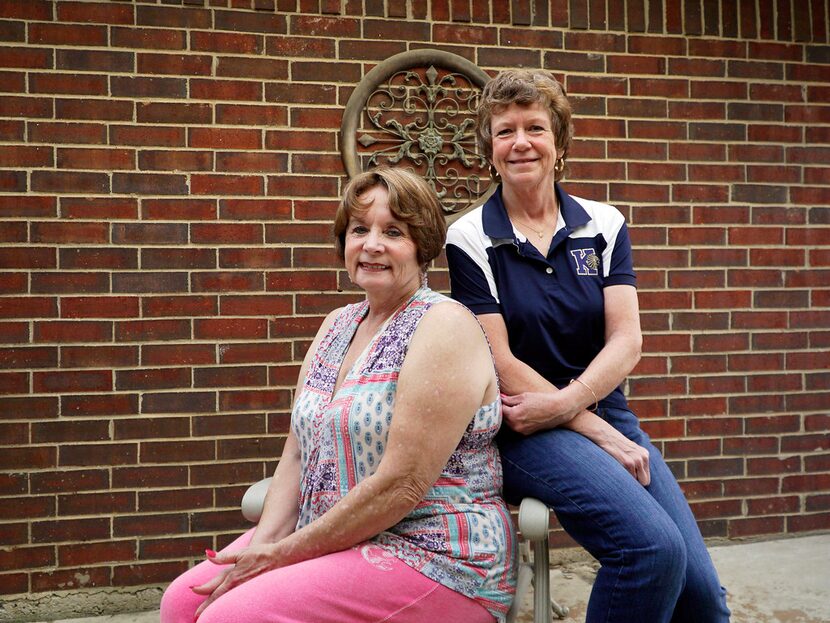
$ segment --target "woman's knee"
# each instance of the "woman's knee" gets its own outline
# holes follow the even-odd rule
[[[163,593],[160,606],[160,623],[193,623],[195,611],[204,598],[195,594],[190,587],[192,583],[188,578],[191,572],[186,572],[174,580]]]
[[[658,521],[645,535],[643,548],[636,554],[640,559],[640,566],[647,575],[661,581],[661,583],[675,585],[682,589],[686,582],[687,558],[687,550],[684,538],[677,527],[670,521]]]

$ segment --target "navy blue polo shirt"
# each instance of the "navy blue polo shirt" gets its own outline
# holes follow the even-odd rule
[[[560,207],[557,226],[547,256],[543,256],[510,221],[503,203],[500,186],[484,205],[462,216],[449,227],[446,250],[450,273],[452,296],[477,314],[499,313],[504,317],[512,353],[558,387],[563,387],[582,373],[605,344],[604,287],[619,284],[636,285],[629,237],[623,215],[613,206],[570,196],[557,183],[556,191]],[[625,408],[626,400],[618,387],[600,404]]]

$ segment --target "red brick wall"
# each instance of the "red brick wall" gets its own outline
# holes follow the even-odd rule
[[[617,205],[628,217],[636,249],[646,353],[629,384],[635,406],[681,478],[707,537],[776,536],[830,528],[830,356],[830,50],[827,0],[662,1],[606,1],[330,0],[180,0],[172,2],[0,0],[0,496],[0,592],[7,595],[85,587],[127,587],[166,582],[208,547],[220,546],[244,526],[237,505],[246,485],[271,472],[281,451],[298,364],[320,320],[331,307],[354,299],[330,247],[330,223],[343,175],[337,136],[343,108],[353,87],[373,64],[399,51],[425,46],[452,50],[489,71],[516,65],[552,68],[564,80],[578,110],[568,190]],[[431,282],[446,288],[446,275],[439,267]]]

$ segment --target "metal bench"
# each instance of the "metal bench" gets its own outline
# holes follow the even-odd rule
[[[553,616],[562,619],[568,614],[568,608],[559,605],[550,597],[549,550],[548,530],[549,526],[549,509],[541,502],[533,498],[525,498],[520,504],[518,522],[522,537],[519,548],[519,559],[517,592],[507,618],[507,623],[515,623],[531,584],[534,588],[533,608],[534,616],[533,623],[551,623]],[[258,522],[262,512],[264,501],[271,479],[265,478],[249,487],[244,495],[241,503],[242,513],[245,518],[254,523]]]

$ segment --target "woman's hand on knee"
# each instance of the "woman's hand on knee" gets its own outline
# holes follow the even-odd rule
[[[211,551],[207,551],[207,558],[211,563],[221,566],[228,566],[203,585],[191,587],[195,593],[208,596],[195,612],[196,620],[211,603],[235,587],[265,572],[282,566],[275,555],[275,549],[273,544],[255,546],[232,552],[215,553]]]
[[[613,433],[609,434],[599,445],[614,458],[635,478],[644,486],[648,486],[650,482],[649,454],[647,450],[627,438],[613,428]]]

